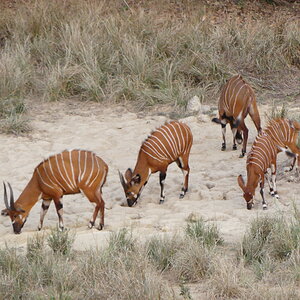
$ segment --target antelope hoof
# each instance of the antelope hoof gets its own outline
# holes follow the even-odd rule
[[[63,232],[64,231],[64,227],[62,226],[63,227],[59,226],[59,228],[58,228],[60,232]]]
[[[237,148],[236,144],[234,144],[232,149],[235,150],[237,150]]]
[[[226,149],[226,144],[224,143],[222,143],[221,151],[225,151]]]
[[[267,205],[265,204],[263,204],[263,210],[267,210]]]
[[[99,224],[99,226],[97,228],[99,231],[103,229],[104,228],[104,224]]]
[[[244,157],[246,152],[242,151],[242,152],[239,157],[239,158],[243,158]]]
[[[159,204],[163,204],[164,203],[164,199],[160,199]]]
[[[280,198],[278,194],[276,192],[275,197],[277,199],[279,199]]]
[[[88,225],[89,230],[90,229],[93,228],[94,224],[93,220],[92,222],[91,220]]]
[[[42,228],[43,227],[38,226],[37,230],[40,231]]]

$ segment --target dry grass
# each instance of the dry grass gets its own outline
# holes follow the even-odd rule
[[[49,236],[38,234],[28,241],[26,255],[19,254],[15,249],[4,249],[0,251],[0,299],[11,299],[142,299],[192,299],[199,296],[190,285],[198,286],[204,299],[298,299],[300,295],[299,285],[300,279],[300,271],[299,267],[300,257],[298,237],[299,225],[297,216],[292,223],[281,216],[277,218],[264,218],[255,220],[246,234],[242,245],[244,252],[238,251],[238,245],[217,245],[213,247],[189,236],[176,236],[154,237],[144,244],[133,238],[130,232],[124,229],[111,234],[106,248],[81,252],[71,251],[72,237],[69,232],[52,231]],[[257,249],[257,239],[262,240],[259,248],[261,256],[245,256],[245,249]],[[54,237],[57,251],[52,251],[53,247],[51,241]],[[239,254],[235,259],[232,254],[233,248]],[[283,224],[286,229],[282,229]]]
[[[230,75],[239,72],[249,78],[256,88],[266,90],[284,99],[288,95],[290,99],[296,96],[298,86],[300,61],[300,28],[297,20],[277,15],[266,20],[262,18],[254,22],[249,18],[233,20],[225,17],[222,23],[214,22],[208,7],[200,3],[194,10],[195,3],[187,1],[178,1],[177,5],[184,15],[180,18],[174,18],[172,13],[157,14],[156,4],[144,10],[136,5],[126,5],[127,1],[121,2],[89,1],[30,0],[21,3],[12,10],[6,8],[2,13],[3,17],[0,22],[0,33],[1,41],[0,64],[2,72],[0,79],[0,102],[16,99],[23,100],[33,96],[52,101],[75,97],[84,100],[120,102],[129,103],[138,110],[151,105],[167,104],[180,110],[193,95],[198,95],[203,102],[216,102],[220,87]],[[170,2],[167,7],[172,8]]]

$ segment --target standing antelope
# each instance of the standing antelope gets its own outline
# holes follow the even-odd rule
[[[241,75],[236,75],[228,80],[228,82],[223,86],[220,97],[218,106],[219,114],[219,118],[213,118],[212,121],[216,123],[221,124],[223,140],[221,150],[225,152],[226,146],[226,140],[225,136],[226,130],[226,125],[229,121],[233,135],[233,150],[237,150],[236,141],[239,145],[243,142],[242,152],[240,157],[245,157],[248,134],[248,129],[245,124],[244,120],[249,113],[259,133],[261,129],[261,125],[259,113],[257,107],[256,98],[253,90],[249,84],[243,79]],[[244,133],[242,137],[241,131]]]
[[[92,218],[89,223],[90,229],[94,226],[97,215],[100,209],[100,223],[98,229],[101,230],[104,225],[104,202],[101,195],[103,186],[106,180],[108,171],[108,167],[104,161],[93,152],[84,150],[66,150],[58,154],[51,156],[43,161],[35,168],[31,179],[15,203],[14,201],[13,192],[9,182],[8,184],[10,191],[10,203],[8,203],[6,187],[4,183],[4,200],[6,208],[2,211],[2,215],[9,215],[11,219],[14,231],[16,234],[20,233],[23,226],[31,209],[40,198],[43,199],[38,230],[42,228],[45,215],[52,200],[54,201],[59,219],[59,227],[63,230],[63,205],[61,201],[63,195],[82,193],[87,197],[89,201],[96,204]]]
[[[270,136],[278,147],[278,152],[280,152],[282,148],[288,148],[291,152],[295,154],[295,157],[291,166],[290,171],[294,168],[296,162],[296,168],[298,171],[299,163],[299,158],[300,150],[297,146],[297,142],[298,136],[300,129],[300,125],[298,122],[287,119],[276,118],[269,121],[268,125],[264,131]]]
[[[159,179],[161,188],[160,199],[160,203],[163,203],[165,199],[164,189],[164,185],[167,169],[170,164],[175,161],[180,169],[182,170],[184,178],[180,198],[183,198],[188,189],[189,167],[188,159],[193,141],[193,137],[190,128],[185,124],[178,121],[171,121],[152,132],[150,136],[142,143],[138,156],[136,165],[134,171],[129,168],[125,173],[125,179],[119,171],[120,180],[124,190],[128,205],[130,207],[136,203],[142,191],[142,189],[147,183],[148,179],[152,173],[160,172]]]
[[[238,183],[244,194],[243,196],[247,203],[247,209],[251,209],[253,205],[253,198],[255,194],[255,190],[259,182],[260,184],[260,192],[262,199],[263,209],[267,209],[267,205],[264,198],[264,188],[265,174],[267,174],[267,169],[271,167],[272,177],[271,179],[272,183],[272,188],[269,177],[267,176],[270,191],[274,191],[273,196],[279,198],[277,193],[276,182],[276,165],[277,151],[278,147],[270,136],[263,131],[256,137],[251,150],[248,155],[247,160],[246,166],[247,170],[247,184],[245,185],[242,175],[238,175]],[[285,151],[289,155],[293,156],[295,155],[284,148],[281,148],[281,151]]]

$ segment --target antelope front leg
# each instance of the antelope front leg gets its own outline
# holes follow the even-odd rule
[[[49,208],[51,201],[52,200],[43,200],[41,207],[40,216],[40,221],[38,227],[39,232],[42,229],[43,225],[44,218]]]
[[[188,186],[189,172],[189,167],[186,168],[188,169],[182,169],[183,177],[183,184],[182,189],[180,195],[180,199],[184,198],[185,195],[188,190]]]
[[[221,120],[222,133],[223,141],[221,149],[223,151],[227,150],[226,149],[226,124],[227,124],[226,120]]]
[[[262,202],[263,210],[266,210],[267,209],[267,205],[265,201],[264,194],[264,181],[262,178],[260,185],[260,193],[262,198]]]
[[[56,208],[57,213],[59,220],[59,228],[62,232],[64,228],[63,217],[63,205],[61,201],[62,198],[58,199],[54,199],[54,201]]]
[[[274,191],[272,183],[270,179],[271,175],[271,173],[270,175],[268,171],[270,170],[269,168],[265,175],[267,179],[270,191],[270,194],[273,198],[275,194],[274,195]]]
[[[275,198],[279,199],[279,195],[277,194],[276,179],[276,164],[271,164],[272,178],[273,190],[274,188],[274,194]]]
[[[249,131],[244,122],[245,121],[241,122],[240,127],[241,125],[241,129],[243,132],[243,143],[242,152],[240,156],[240,158],[243,158],[245,156],[247,144],[248,136],[248,131]]]
[[[164,203],[165,199],[164,187],[166,175],[166,172],[160,172],[159,177],[159,181],[161,189],[160,198],[160,202],[159,202],[160,204]]]
[[[100,208],[100,221],[99,225],[98,230],[102,230],[104,227],[104,211],[105,205],[103,200],[102,199],[101,197]]]

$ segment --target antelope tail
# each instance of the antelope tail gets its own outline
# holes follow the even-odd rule
[[[287,149],[283,147],[277,146],[282,152],[286,152],[285,153],[288,157],[295,158],[296,156],[296,154]]]
[[[217,123],[217,124],[221,124],[221,122],[219,118],[214,118],[210,121]]]

